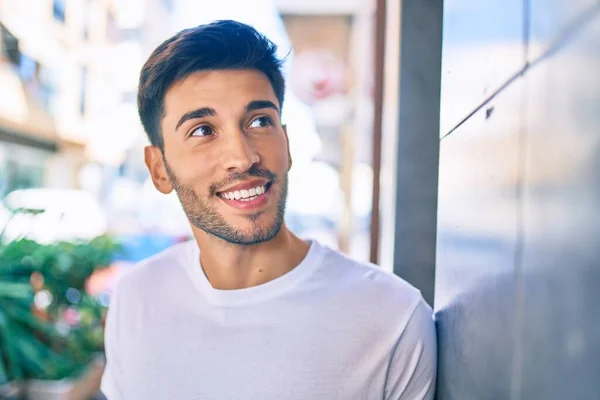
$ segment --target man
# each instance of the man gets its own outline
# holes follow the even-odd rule
[[[145,160],[156,188],[166,194],[175,190],[191,225],[195,240],[175,246],[135,267],[120,280],[111,303],[106,332],[107,365],[101,388],[109,400],[132,399],[274,400],[349,399],[432,399],[435,385],[436,346],[432,314],[418,291],[402,280],[371,265],[363,265],[321,245],[299,239],[285,227],[284,214],[287,191],[287,175],[291,165],[286,130],[279,119],[284,98],[284,81],[273,43],[247,25],[231,21],[222,21],[183,31],[157,47],[141,71],[138,101],[140,117],[152,144],[145,149]],[[324,193],[306,193],[306,196],[328,196]]]

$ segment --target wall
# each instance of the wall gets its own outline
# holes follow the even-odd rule
[[[394,217],[393,272],[420,290],[425,300],[433,305],[434,295],[437,219],[437,208],[440,112],[440,76],[442,36],[443,2],[438,0],[400,1],[400,7],[396,8],[400,15],[398,35],[399,54],[397,133],[395,144],[394,199],[395,210]]]
[[[438,399],[600,399],[600,323],[598,308],[600,301],[600,242],[600,218],[596,208],[600,201],[600,58],[600,1],[585,0],[566,1],[517,0],[489,1],[464,0],[445,3],[442,75],[438,234],[435,305],[440,347]]]

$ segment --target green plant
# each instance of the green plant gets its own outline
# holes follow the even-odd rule
[[[88,242],[64,243],[44,245],[25,239],[0,245],[0,384],[15,380],[42,379],[54,380],[77,376],[89,363],[97,352],[103,350],[103,322],[106,310],[96,299],[86,293],[85,286],[87,280],[95,270],[107,266],[116,252],[120,251],[120,246],[109,237],[100,237]]]

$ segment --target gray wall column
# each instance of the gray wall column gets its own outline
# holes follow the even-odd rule
[[[401,6],[400,47],[399,112],[398,120],[396,202],[394,253],[394,272],[420,290],[428,303],[433,306],[435,274],[437,203],[439,152],[439,129],[443,4],[443,0],[403,0]]]

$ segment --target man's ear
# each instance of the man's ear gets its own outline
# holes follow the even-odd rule
[[[154,185],[158,191],[164,194],[168,194],[172,192],[173,188],[171,181],[167,173],[161,149],[156,146],[146,146],[144,150],[145,162]]]
[[[283,129],[286,140],[286,142],[288,157],[289,164],[288,167],[288,171],[291,169],[292,165],[292,158],[290,150],[289,139],[287,132],[287,125],[283,125]]]

